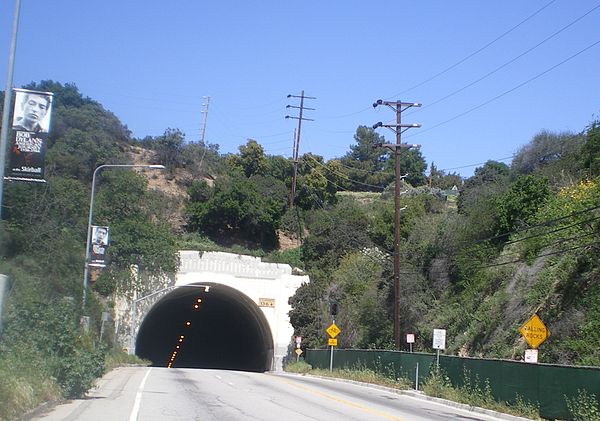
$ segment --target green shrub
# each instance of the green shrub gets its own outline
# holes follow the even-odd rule
[[[595,395],[587,392],[586,390],[578,390],[578,396],[571,399],[566,396],[565,397],[568,409],[573,418],[573,421],[600,421],[600,407]]]
[[[58,384],[49,374],[41,355],[26,348],[16,352],[3,347],[0,351],[0,419],[5,420],[18,419],[25,413],[43,402],[57,400],[62,397],[61,390]]]
[[[131,355],[118,348],[113,348],[107,352],[105,356],[105,370],[108,371],[120,366],[133,365],[138,365],[145,366],[150,365],[150,361],[142,359],[135,355]]]
[[[514,404],[496,401],[492,394],[491,388],[488,380],[482,383],[478,377],[473,378],[468,371],[465,371],[462,386],[456,386],[452,384],[448,376],[441,370],[434,368],[431,373],[423,388],[424,393],[430,396],[437,397],[473,406],[490,409],[496,411],[518,416],[522,416],[533,419],[539,419],[539,411],[537,407],[523,401],[518,395]]]
[[[305,374],[311,371],[312,370],[312,366],[304,361],[305,360],[300,360],[300,361],[288,363],[284,368],[286,372],[287,371],[293,373]]]

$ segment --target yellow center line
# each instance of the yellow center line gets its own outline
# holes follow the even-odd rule
[[[278,381],[286,383],[294,387],[305,391],[317,396],[325,398],[342,404],[359,410],[367,413],[381,417],[387,419],[397,421],[404,421],[403,419],[393,416],[388,413],[376,410],[353,402],[343,399],[337,397],[327,393],[321,392],[315,389],[305,386],[296,383],[282,378],[278,376],[274,376],[272,377]]]

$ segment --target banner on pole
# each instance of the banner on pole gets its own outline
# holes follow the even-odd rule
[[[45,165],[44,165],[51,115],[53,93],[18,89],[13,89],[15,93],[15,99],[12,124],[12,135],[10,149],[10,164],[8,174],[5,179],[11,180],[35,182],[45,182],[44,177]]]
[[[109,245],[109,227],[105,226],[92,226],[92,239],[90,259],[89,266],[96,267],[106,267],[106,252]]]

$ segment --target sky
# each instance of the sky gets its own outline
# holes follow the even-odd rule
[[[299,99],[287,95],[315,97],[306,100],[300,140],[299,155],[310,152],[331,160],[349,153],[357,127],[396,123],[393,109],[371,106],[376,99],[421,103],[423,107],[404,110],[401,122],[422,124],[403,133],[401,141],[421,145],[421,152],[429,165],[433,161],[438,169],[469,176],[489,158],[510,164],[511,156],[542,130],[579,133],[597,117],[600,110],[600,0],[512,0],[496,1],[460,0],[280,1],[184,0],[172,1],[22,0],[13,81],[14,88],[47,79],[76,85],[82,94],[97,101],[114,114],[139,138],[162,135],[167,128],[180,129],[189,141],[199,141],[206,116],[205,142],[219,145],[221,153],[235,152],[251,138],[259,142],[268,154],[292,157],[294,129],[298,127],[298,113]],[[14,0],[0,2],[0,83],[5,87],[14,7]],[[384,127],[376,130],[393,144],[396,133]],[[208,113],[202,112],[209,96]]]

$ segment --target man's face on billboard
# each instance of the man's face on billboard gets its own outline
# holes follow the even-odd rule
[[[44,118],[48,110],[49,102],[47,97],[33,94],[29,94],[26,98],[22,105],[23,111],[23,118],[28,122],[33,124],[38,123]]]

